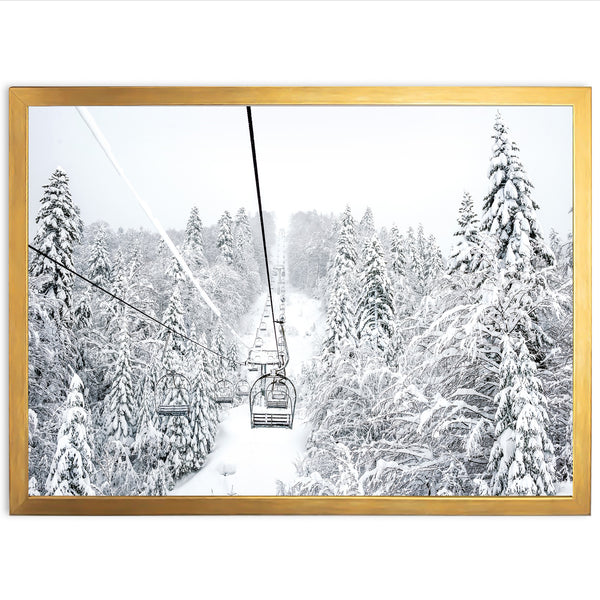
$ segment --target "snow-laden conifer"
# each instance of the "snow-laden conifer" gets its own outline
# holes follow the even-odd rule
[[[63,169],[57,168],[51,176],[48,184],[44,186],[44,194],[40,202],[40,207],[36,220],[38,228],[33,240],[33,246],[67,267],[73,269],[73,247],[80,241],[83,227],[79,209],[72,200],[69,188],[69,180]],[[58,320],[69,321],[73,304],[73,275],[50,260],[36,253],[32,253],[30,257],[29,270],[30,276],[36,279],[37,291],[56,300],[56,313],[52,315]]]
[[[88,266],[89,278],[95,283],[107,290],[110,286],[112,267],[107,248],[106,239],[106,229],[102,226],[98,228],[91,251]]]
[[[541,227],[537,218],[538,204],[531,198],[533,187],[527,176],[519,157],[519,147],[511,140],[507,127],[498,112],[494,126],[492,157],[488,174],[490,183],[490,188],[483,205],[482,229],[493,235],[496,240],[498,257],[505,265],[516,273],[553,264],[555,256],[545,242]]]
[[[56,450],[46,482],[46,490],[48,495],[64,496],[77,495],[94,495],[91,479],[94,472],[92,451],[88,439],[89,416],[84,406],[84,400],[83,396],[84,386],[78,375],[73,373],[62,418],[62,423],[59,430]]]
[[[478,268],[481,257],[481,242],[480,225],[479,220],[473,208],[473,201],[471,195],[465,191],[459,210],[458,223],[458,228],[454,235],[456,239],[450,255],[449,264],[449,271],[451,274],[456,272],[467,273],[473,272]]]
[[[370,207],[367,207],[359,224],[359,229],[361,240],[363,244],[368,244],[377,231],[375,229],[373,213]]]
[[[193,206],[186,226],[184,243],[183,248],[183,254],[192,270],[196,273],[206,268],[207,262],[204,250],[204,242],[203,225],[199,215],[199,211],[197,206]]]
[[[339,277],[346,277],[351,278],[355,276],[357,261],[357,248],[355,224],[350,207],[347,205],[341,219],[335,252],[332,265],[333,279],[334,285]]]
[[[397,226],[393,225],[390,232],[390,271],[398,278],[402,278],[406,275],[407,261],[405,241]]]
[[[376,235],[374,235],[370,242],[365,248],[364,265],[359,277],[360,295],[357,310],[358,336],[362,339],[369,339],[375,346],[384,351],[387,349],[394,332],[394,294],[387,270],[382,248]]]
[[[202,467],[208,453],[212,450],[218,421],[218,410],[214,399],[215,395],[214,380],[211,361],[207,359],[207,351],[200,347],[194,345],[189,351],[187,357],[188,372],[191,380],[190,401],[190,425],[192,429],[191,446],[193,457],[192,469],[196,470]],[[201,333],[199,342],[206,346],[206,340]],[[196,331],[192,331],[193,337],[197,337]]]
[[[233,264],[234,256],[234,244],[232,228],[232,219],[229,212],[225,211],[220,218],[218,222],[218,226],[217,247],[223,260],[224,260],[225,264],[229,265]]]
[[[505,335],[502,344],[502,360],[500,368],[500,389],[495,399],[498,406],[495,421],[495,441],[491,451],[488,468],[492,476],[491,491],[493,495],[554,495],[553,481],[555,460],[553,447],[546,431],[548,425],[547,400],[542,391],[541,384],[536,375],[536,367],[529,354],[526,345],[519,334],[514,341],[509,335]]]
[[[348,343],[355,343],[356,339],[356,335],[355,318],[352,299],[351,298],[344,277],[339,277],[337,283],[330,293],[326,316],[327,324],[327,331],[323,346],[324,357],[327,361],[328,355],[337,353],[343,344]]]
[[[132,370],[130,352],[130,340],[127,319],[124,314],[120,320],[119,347],[110,389],[105,401],[105,413],[108,437],[121,441],[126,444],[131,442],[134,435],[135,421],[135,402],[132,381]]]
[[[147,381],[141,392],[140,411],[135,439],[131,447],[131,453],[134,459],[134,467],[139,476],[139,494],[155,496],[160,495],[166,495],[171,481],[170,475],[163,459],[166,448],[163,435],[154,423],[153,414],[154,406],[152,400],[153,393]]]

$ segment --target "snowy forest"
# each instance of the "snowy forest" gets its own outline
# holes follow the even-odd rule
[[[189,485],[230,449],[237,431],[251,444],[268,444],[271,454],[282,456],[279,445],[293,444],[284,476],[276,475],[272,492],[284,495],[375,495],[438,496],[569,495],[572,476],[572,239],[540,228],[538,201],[515,142],[499,113],[492,130],[487,196],[477,199],[465,191],[453,224],[453,247],[446,256],[425,223],[406,225],[398,202],[396,223],[377,228],[377,214],[369,208],[360,215],[349,204],[341,214],[297,210],[280,233],[274,213],[264,213],[270,260],[284,263],[287,284],[285,326],[289,340],[290,368],[298,394],[293,441],[284,436],[291,432],[251,429],[243,395],[227,407],[214,402],[220,380],[254,380],[245,363],[249,353],[230,330],[255,326],[268,292],[259,216],[249,208],[223,213],[217,223],[203,225],[201,200],[169,235],[223,318],[216,318],[158,233],[143,229],[114,229],[106,222],[83,223],[76,198],[71,197],[69,174],[56,168],[43,190],[29,261],[29,495],[162,495],[187,492]],[[223,481],[232,482],[243,466],[232,457],[216,466]],[[190,406],[185,416],[163,416],[156,413],[157,403]],[[243,485],[221,487],[211,482],[206,493],[243,493]],[[263,464],[254,462],[249,477],[259,478]],[[146,318],[117,299],[122,299],[147,314]],[[564,220],[572,219],[567,205]]]

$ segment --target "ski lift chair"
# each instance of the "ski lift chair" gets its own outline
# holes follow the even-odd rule
[[[251,427],[286,428],[293,428],[296,400],[296,391],[294,385],[284,374],[266,374],[255,381],[250,391],[249,400]]]
[[[190,408],[190,382],[183,374],[173,371],[169,371],[159,378],[155,387],[155,412],[160,416],[170,416],[175,417],[188,416]],[[179,396],[178,400],[174,403],[160,402],[159,399],[168,398],[175,395]]]
[[[263,341],[262,337],[257,337],[255,338],[254,347],[257,348],[262,348],[263,346]]]
[[[242,378],[237,383],[235,389],[235,393],[236,397],[240,398],[244,398],[248,397],[250,391],[250,387],[248,381]]]
[[[218,381],[215,388],[215,402],[219,404],[233,403],[234,399],[234,386],[232,382],[223,378],[222,380]]]

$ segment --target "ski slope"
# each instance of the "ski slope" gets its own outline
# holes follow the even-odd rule
[[[305,450],[308,429],[297,410],[293,429],[250,428],[249,402],[245,401],[241,406],[223,410],[222,419],[217,432],[214,449],[208,456],[204,467],[198,472],[182,479],[169,494],[173,495],[276,495],[278,480],[287,483],[293,481],[296,475],[295,465]],[[324,326],[324,320],[319,302],[289,287],[286,296],[286,334],[290,356],[287,372],[290,377],[299,377],[303,363],[317,353]],[[262,295],[253,305],[241,327],[241,332],[245,343],[251,346],[263,314],[266,295]],[[267,334],[263,336],[265,348],[275,347],[272,328],[267,326]],[[280,297],[273,297],[277,318]],[[248,379],[251,384],[256,373],[248,373]]]

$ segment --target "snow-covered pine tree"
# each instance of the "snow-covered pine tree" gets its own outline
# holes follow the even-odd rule
[[[195,464],[193,430],[188,416],[170,416],[162,418],[166,421],[163,428],[165,440],[167,444],[165,463],[173,479],[177,479],[194,469]],[[181,363],[173,350],[167,352],[165,367],[168,384],[159,388],[159,392],[165,396],[161,401],[170,406],[185,405],[190,405],[191,397],[190,383],[188,377],[183,375]]]
[[[46,482],[46,490],[48,495],[64,496],[75,495],[95,495],[91,482],[91,478],[94,472],[92,451],[88,439],[87,428],[89,424],[89,416],[84,407],[84,400],[83,396],[84,386],[77,374],[73,373],[62,418],[62,424],[59,430],[56,451]]]
[[[218,419],[218,410],[214,398],[214,378],[212,374],[211,362],[207,357],[207,351],[198,346],[191,345],[186,356],[187,368],[191,381],[191,387],[190,396],[191,404],[190,425],[192,429],[192,442],[193,462],[192,469],[196,470],[202,467],[206,457],[211,450],[213,445]],[[200,343],[206,346],[206,339],[200,334]],[[193,339],[198,337],[195,330],[191,330]]]
[[[360,237],[363,245],[369,244],[373,236],[376,232],[375,228],[374,221],[373,213],[370,207],[367,207],[360,222],[359,227]]]
[[[229,265],[233,264],[234,256],[234,243],[232,229],[232,219],[229,212],[225,211],[218,221],[218,228],[217,247],[223,260],[224,260],[225,264]]]
[[[365,247],[364,266],[359,276],[360,294],[356,315],[358,336],[361,339],[367,339],[385,353],[394,334],[395,323],[394,294],[387,270],[382,248],[376,235],[374,235],[370,243]]]
[[[416,242],[414,230],[413,226],[409,226],[407,230],[406,239],[407,263],[412,269],[415,258],[416,250]]]
[[[105,480],[102,487],[104,495],[124,496],[135,495],[140,487],[140,479],[132,464],[130,446],[115,438],[108,438],[104,449],[103,466],[105,474]]]
[[[424,230],[423,225],[419,224],[416,235],[413,232],[412,228],[409,228],[408,235],[408,239],[411,259],[410,263],[411,269],[411,283],[414,290],[419,297],[427,295],[430,269],[430,258],[429,245]]]
[[[119,246],[110,275],[110,282],[108,285],[108,289],[119,298],[124,298],[129,295],[127,292],[129,285],[126,274],[126,268],[122,250]],[[126,309],[125,305],[117,301],[107,299],[108,305],[107,328],[108,335],[119,335],[121,322]]]
[[[249,220],[245,209],[242,207],[237,211],[233,225],[233,237],[235,238],[234,251],[234,263],[239,270],[244,268],[247,255],[250,251],[253,255],[253,242],[252,233]]]
[[[93,282],[105,289],[110,287],[112,268],[107,248],[106,239],[106,231],[104,225],[98,228],[94,242],[91,251],[88,265],[89,277]]]
[[[527,176],[519,158],[519,148],[509,137],[508,129],[498,112],[494,126],[492,158],[488,174],[490,182],[489,192],[484,200],[481,228],[494,236],[496,240],[498,257],[502,263],[516,273],[522,271],[529,272],[533,269],[554,264],[554,257],[552,251],[546,244],[536,213],[539,207],[531,197],[533,186]]]
[[[155,426],[152,416],[151,400],[152,392],[147,380],[141,391],[140,411],[135,439],[131,447],[131,453],[135,470],[139,475],[139,495],[149,495],[153,496],[166,495],[171,483],[170,475],[162,458],[165,451],[165,446],[163,435]]]
[[[74,325],[77,330],[87,330],[92,324],[91,297],[91,288],[88,288],[80,297],[74,311]]]
[[[233,255],[233,264],[242,277],[243,284],[245,288],[247,297],[251,297],[255,295],[260,287],[260,276],[258,263],[256,257],[252,230],[248,216],[243,206],[237,211],[233,227],[233,236],[234,240]]]
[[[217,381],[217,374],[214,369],[208,351],[202,348],[197,348],[198,351],[196,365],[197,370],[193,385],[193,394],[199,401],[197,405],[203,416],[202,427],[202,431],[207,443],[207,452],[211,452],[216,433],[219,417],[218,406],[214,400],[215,396],[215,385]],[[205,334],[201,332],[200,337],[200,343],[207,347],[208,345]]]
[[[356,343],[355,314],[354,316],[353,304],[344,277],[339,277],[335,286],[330,293],[326,316],[327,324],[327,329],[326,336],[323,343],[323,358],[327,361],[331,355],[336,354],[344,343]]]
[[[341,219],[334,257],[332,265],[333,283],[340,277],[347,277],[347,284],[355,276],[357,261],[357,245],[354,219],[352,215],[350,207],[347,205]],[[372,214],[371,216],[371,225],[372,223]]]
[[[457,238],[451,252],[449,263],[449,274],[457,272],[466,273],[470,273],[474,271],[479,267],[479,263],[481,259],[481,243],[480,225],[479,220],[473,208],[473,201],[471,195],[465,191],[459,210],[458,223],[458,228],[454,235]]]
[[[69,180],[65,172],[58,167],[51,176],[48,184],[44,186],[44,194],[40,202],[41,206],[36,219],[38,229],[34,237],[33,246],[68,268],[73,268],[73,247],[80,241],[83,228],[79,209],[72,200],[69,188]],[[37,291],[46,296],[50,296],[56,300],[56,314],[51,315],[58,321],[70,322],[73,303],[73,275],[50,260],[36,253],[31,253],[29,267],[29,275],[36,280]]]
[[[127,284],[126,269],[122,249],[119,247],[117,251],[112,276],[112,293],[120,297],[124,297]]]
[[[347,342],[356,343],[355,310],[355,297],[357,285],[356,276],[358,257],[355,224],[350,207],[347,205],[339,223],[339,231],[334,255],[329,270],[328,284],[329,296],[327,307],[327,334],[322,346],[325,359],[338,352],[342,344]]]
[[[228,363],[228,368],[232,373],[236,371],[238,367],[239,356],[238,355],[238,348],[236,342],[230,342],[227,353]]]
[[[198,273],[207,267],[207,262],[204,251],[204,244],[203,225],[199,215],[199,211],[197,206],[193,206],[185,229],[185,238],[183,248],[183,254],[194,273]]]
[[[427,255],[428,259],[427,264],[427,270],[428,286],[430,290],[434,280],[444,269],[444,260],[436,239],[434,235],[431,233],[427,239]]]
[[[394,224],[391,229],[390,234],[390,271],[398,278],[402,278],[406,275],[407,261],[405,242],[404,238],[400,233],[398,227]]]
[[[190,383],[184,369],[186,350],[184,338],[169,331],[163,331],[161,335],[165,345],[160,380],[162,384],[157,385],[157,392],[160,396],[159,400],[161,404],[170,405],[190,405]],[[172,478],[176,479],[193,469],[194,459],[192,449],[192,430],[189,420],[186,416],[157,417],[157,426],[163,434],[166,445],[166,453],[165,462]],[[173,290],[162,320],[172,331],[184,333],[185,327],[181,300],[179,270],[174,266],[170,273],[173,281]]]
[[[548,424],[547,401],[542,391],[540,382],[536,375],[536,367],[522,338],[518,333],[514,341],[507,333],[502,340],[502,360],[500,368],[500,389],[495,400],[498,406],[496,414],[495,441],[490,454],[488,469],[491,475],[491,494],[496,495],[553,495],[555,490],[553,485],[555,460],[553,446],[546,432]]]
[[[221,379],[225,377],[226,372],[228,369],[228,362],[226,358],[225,359],[227,348],[221,320],[219,320],[215,328],[212,340],[211,347],[218,355],[212,355],[213,357],[217,379]]]
[[[135,433],[135,402],[132,381],[132,370],[130,356],[130,342],[127,319],[126,315],[122,315],[120,321],[119,349],[110,390],[105,401],[105,413],[107,432],[108,436],[125,444],[130,444]]]

